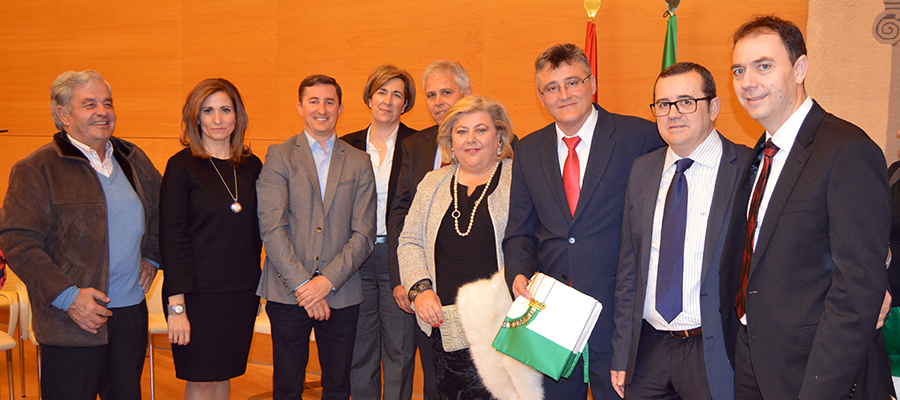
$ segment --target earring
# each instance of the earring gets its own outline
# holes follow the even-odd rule
[[[498,146],[497,154],[498,156],[502,154],[502,144]]]

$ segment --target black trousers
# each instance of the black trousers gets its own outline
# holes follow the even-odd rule
[[[745,325],[741,325],[738,330],[738,336],[736,344],[734,365],[735,371],[735,378],[734,387],[736,399],[749,400],[762,400],[763,398],[756,380],[750,356],[748,332]]]
[[[322,375],[323,400],[350,399],[350,369],[355,341],[359,309],[359,305],[338,309],[331,309],[330,319],[323,321],[317,321],[309,317],[305,309],[295,304],[291,305],[269,301],[266,305],[266,311],[270,319],[271,325],[273,349],[273,400],[301,399],[304,388],[305,374],[309,356],[309,338],[314,327]]]
[[[657,330],[646,321],[643,321],[633,374],[630,384],[625,387],[626,399],[689,399],[712,400],[706,373],[702,336],[697,336],[683,339],[675,337],[667,332]]]
[[[139,305],[110,309],[113,314],[106,323],[109,337],[107,345],[87,347],[73,347],[41,345],[42,357],[41,396],[47,400],[96,400],[98,393],[101,399],[118,400],[141,400],[141,378],[148,341],[148,316],[146,302],[142,301]]]
[[[427,336],[416,324],[415,328],[415,344],[419,352],[420,360],[422,368],[423,382],[423,392],[424,400],[439,400],[439,396],[437,386],[437,379],[435,369],[434,352],[432,345],[431,338]]]

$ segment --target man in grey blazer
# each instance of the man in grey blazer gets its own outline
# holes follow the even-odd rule
[[[660,135],[669,146],[637,158],[632,167],[627,189],[615,297],[615,329],[612,340],[611,382],[619,395],[638,398],[733,399],[733,372],[727,357],[719,308],[719,270],[737,184],[750,154],[750,148],[734,144],[717,132],[714,125],[721,106],[712,75],[704,66],[683,61],[666,68],[657,79],[651,111],[656,117]],[[682,201],[679,225],[678,198]]]
[[[359,309],[363,296],[357,271],[374,249],[376,214],[375,180],[368,155],[337,138],[335,128],[342,111],[340,87],[332,77],[312,74],[300,83],[297,108],[304,122],[304,132],[270,147],[257,183],[260,230],[267,253],[257,294],[267,300],[266,310],[272,325],[273,359],[273,399],[298,399],[302,397],[311,330],[315,328],[322,375],[323,399],[350,399],[350,370]]]

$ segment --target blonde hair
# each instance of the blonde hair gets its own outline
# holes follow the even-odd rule
[[[499,136],[499,150],[496,159],[500,161],[513,156],[511,142],[513,135],[512,124],[507,111],[500,103],[489,97],[478,95],[470,95],[458,101],[447,111],[438,131],[437,141],[442,153],[442,158],[444,162],[454,163],[458,162],[452,151],[452,133],[453,127],[462,116],[476,112],[484,112],[488,114]]]

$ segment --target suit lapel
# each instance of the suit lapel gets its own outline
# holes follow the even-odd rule
[[[296,146],[296,151],[298,152],[301,165],[313,188],[316,196],[316,200],[320,200],[322,198],[320,186],[318,180],[318,175],[314,159],[305,132],[304,132],[297,135]]]
[[[722,155],[716,177],[715,185],[706,230],[701,275],[701,286],[704,281],[720,238],[728,228],[724,221],[728,207],[733,202],[734,187],[738,176],[739,166],[735,165],[737,160],[733,143],[724,138],[720,133],[714,133],[719,134],[722,146]]]
[[[335,140],[330,161],[327,180],[326,181],[326,188],[324,200],[324,215],[328,216],[328,212],[333,201],[337,186],[339,184],[345,159],[345,150],[343,141]]]
[[[752,274],[760,258],[764,253],[773,235],[780,216],[805,165],[810,156],[806,148],[812,140],[818,127],[825,115],[824,110],[815,103],[802,124],[779,177],[768,204],[765,216],[762,223],[751,263],[750,274]]]
[[[573,218],[566,199],[559,162],[557,143],[557,137],[555,129],[555,125],[551,125],[545,130],[540,154],[541,167],[545,175],[550,194],[552,195],[566,218],[567,222],[571,224]]]
[[[598,110],[598,117],[594,131],[588,161],[582,181],[581,193],[576,210],[574,218],[579,218],[580,214],[601,180],[610,159],[614,144],[611,137],[615,129],[612,119],[609,113],[595,105],[594,107]]]
[[[652,168],[647,172],[649,179],[646,183],[640,200],[641,214],[640,213],[641,244],[639,266],[641,271],[639,284],[646,292],[646,287],[649,271],[650,255],[652,243],[653,224],[659,191],[667,153],[667,149],[659,152],[659,156],[653,164]]]
[[[402,162],[402,143],[404,140],[415,132],[402,123],[400,123],[395,141],[390,175],[387,196],[388,194],[387,202],[388,206],[387,213],[390,214],[390,205],[392,204],[396,189]],[[433,161],[433,155],[431,159]]]

